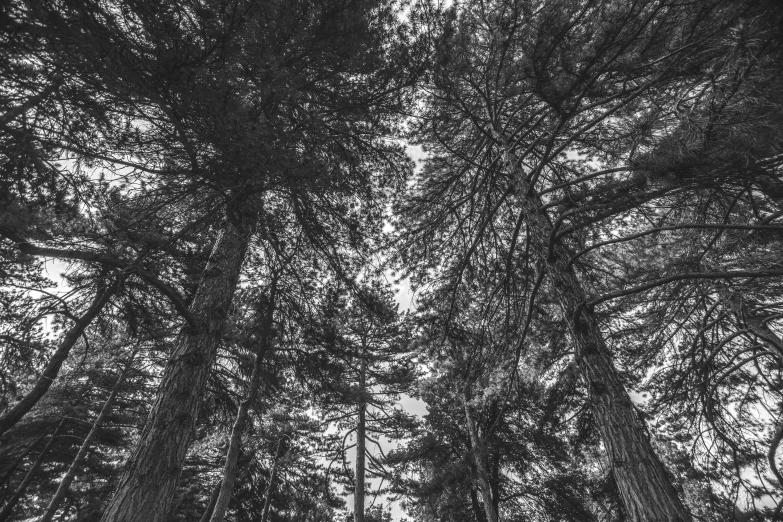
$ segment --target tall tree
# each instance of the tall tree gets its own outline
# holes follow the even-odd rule
[[[698,75],[720,51],[713,47],[716,35],[749,7],[713,2],[687,6],[663,1],[638,1],[620,5],[583,2],[478,1],[459,4],[440,13],[425,7],[420,19],[433,37],[434,68],[417,137],[430,155],[408,202],[402,203],[402,234],[413,246],[404,260],[427,259],[419,265],[427,269],[445,259],[453,286],[458,286],[501,226],[506,218],[516,225],[497,257],[511,271],[519,251],[528,252],[538,282],[530,292],[545,291],[556,297],[574,345],[575,359],[590,394],[590,406],[628,516],[634,520],[692,520],[665,468],[657,457],[613,361],[595,306],[611,296],[592,297],[594,273],[571,262],[574,253],[582,249],[588,227],[671,192],[671,186],[645,186],[643,179],[625,175],[636,168],[605,152],[613,139],[621,139],[628,128],[637,128],[641,120],[674,103],[672,92],[688,81],[698,83]]]
[[[324,326],[325,342],[334,343],[332,356],[337,372],[335,387],[338,396],[330,398],[335,410],[331,416],[347,429],[346,436],[354,433],[356,456],[354,474],[354,522],[363,522],[366,510],[365,499],[368,470],[370,475],[387,479],[380,459],[373,456],[372,445],[382,453],[380,437],[399,438],[409,430],[412,420],[395,406],[401,393],[409,389],[415,377],[415,372],[409,360],[408,329],[405,318],[399,315],[391,291],[376,278],[361,282],[350,300],[345,302],[337,296],[336,309],[328,312],[328,322]]]
[[[213,3],[194,10],[184,3],[164,6],[149,1],[112,5],[87,1],[66,5],[55,3],[15,4],[20,30],[30,32],[36,23],[47,29],[42,45],[27,52],[61,70],[65,84],[75,86],[66,103],[77,106],[81,121],[65,120],[60,113],[46,119],[31,139],[49,149],[62,150],[107,167],[118,199],[130,200],[134,190],[149,216],[152,199],[141,183],[159,195],[173,197],[182,216],[213,227],[211,255],[187,300],[170,291],[177,309],[190,323],[179,334],[138,446],[103,520],[159,520],[167,514],[195,421],[198,404],[220,339],[248,246],[258,227],[271,226],[263,209],[285,201],[308,239],[339,268],[335,243],[340,235],[360,238],[359,218],[377,211],[356,205],[356,201],[373,201],[377,188],[392,182],[405,171],[387,160],[400,155],[398,148],[382,142],[389,116],[401,102],[408,76],[387,65],[395,52],[395,10],[386,3],[337,1],[259,4],[254,2]],[[141,265],[153,266],[147,250],[144,262],[77,254],[82,260],[118,266],[141,274]],[[181,229],[159,239],[154,252],[177,241],[195,223],[178,221]],[[137,186],[130,188],[119,180],[128,180],[130,171]]]

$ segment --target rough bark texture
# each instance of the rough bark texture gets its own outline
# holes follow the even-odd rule
[[[191,439],[208,374],[224,330],[224,324],[234,295],[249,239],[249,232],[241,229],[232,220],[226,220],[223,230],[217,239],[190,308],[190,312],[201,326],[197,331],[187,326],[181,330],[159,386],[158,393],[143,430],[137,447],[129,460],[116,492],[102,518],[102,522],[159,522],[166,519]]]
[[[365,489],[366,445],[366,403],[362,397],[358,407],[357,437],[356,454],[356,473],[354,503],[354,522],[364,522]],[[359,379],[359,388],[362,394],[365,394],[366,380],[366,350],[363,350],[360,366]]]
[[[0,512],[0,522],[4,522],[9,519],[16,505],[22,497],[27,487],[33,479],[43,460],[43,459],[58,433],[64,422],[63,419],[59,424],[52,435],[27,473],[12,495],[8,499]]]
[[[469,402],[467,397],[465,397],[464,405],[466,420],[474,463],[476,468],[476,485],[480,492],[482,497],[482,501],[487,522],[498,522],[498,513],[496,509],[497,504],[493,496],[493,491],[487,466],[486,457],[486,453],[480,440],[478,434],[474,419],[470,410]]]
[[[66,473],[63,477],[55,493],[50,501],[44,514],[37,522],[51,522],[57,510],[60,503],[68,491],[73,480],[93,441],[96,436],[105,417],[112,407],[116,397],[127,373],[130,369],[132,365],[132,358],[118,378],[103,406]]]
[[[99,289],[91,305],[82,317],[78,319],[64,337],[33,388],[26,396],[0,418],[0,437],[27,414],[47,392],[58,375],[59,371],[74,345],[75,345],[86,329],[97,316],[108,302],[115,291],[114,287]]]
[[[237,470],[237,463],[241,446],[241,438],[245,428],[250,407],[255,400],[259,384],[261,369],[261,363],[266,352],[269,348],[271,332],[273,326],[276,286],[276,278],[272,284],[270,304],[264,317],[262,340],[257,352],[246,399],[240,404],[232,431],[224,469],[224,476],[218,497],[209,522],[223,522],[230,501],[233,493]]]
[[[629,520],[636,522],[690,522],[692,518],[673,485],[667,471],[655,453],[643,426],[637,417],[629,396],[620,380],[592,309],[586,306],[588,299],[569,262],[570,254],[564,244],[553,235],[553,227],[539,198],[525,180],[525,173],[518,168],[515,157],[499,132],[493,132],[494,136],[503,149],[503,162],[515,179],[525,221],[528,226],[531,245],[539,260],[545,267],[562,310],[568,322],[575,346],[575,358],[590,395],[591,410],[604,445]]]

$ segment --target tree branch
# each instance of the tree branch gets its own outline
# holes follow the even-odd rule
[[[150,272],[129,262],[110,256],[93,252],[70,249],[57,249],[37,246],[21,238],[5,227],[0,226],[0,237],[5,237],[14,242],[22,253],[34,256],[79,260],[98,263],[119,269],[125,272],[137,275],[149,284],[157,289],[168,298],[178,312],[192,328],[199,329],[198,323],[190,312],[184,300],[178,291],[158,278]]]
[[[609,293],[592,300],[585,305],[590,309],[601,303],[611,300],[647,290],[673,282],[681,280],[694,279],[725,279],[743,277],[751,278],[764,277],[772,277],[783,276],[783,270],[755,271],[744,271],[738,270],[736,271],[716,272],[702,273],[698,272],[694,273],[685,273],[659,279],[652,281],[627,289]]]

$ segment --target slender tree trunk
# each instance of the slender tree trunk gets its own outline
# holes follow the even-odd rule
[[[279,462],[283,445],[283,439],[281,438],[278,442],[273,464],[265,494],[265,499],[260,522],[267,522],[268,517],[271,505],[271,496],[276,479],[278,470]]]
[[[211,517],[218,499],[221,490],[222,482],[219,482],[215,487],[210,497],[210,500],[204,513],[198,522],[208,522]]]
[[[499,514],[500,490],[499,492],[500,478],[500,454],[496,447],[495,449],[492,460],[490,479],[490,485],[492,493],[493,505],[494,511]]]
[[[482,510],[477,497],[476,491],[477,487],[473,486],[470,490],[471,503],[475,518],[476,522],[487,522],[486,515]]]
[[[118,378],[103,406],[70,466],[66,473],[63,477],[55,493],[50,501],[44,514],[37,522],[50,522],[55,514],[61,501],[67,493],[74,478],[93,441],[96,436],[105,417],[112,408],[114,401],[129,370],[131,369],[135,355],[135,351],[127,365]]]
[[[49,440],[42,450],[30,469],[14,492],[0,511],[0,522],[6,522],[12,513],[14,508],[23,495],[26,489],[38,470],[48,450],[52,444],[64,422],[64,418],[52,434]]]
[[[61,367],[73,347],[91,323],[99,314],[116,290],[114,286],[110,286],[98,290],[90,306],[83,316],[77,320],[66,334],[31,391],[26,394],[24,398],[3,415],[0,419],[0,437],[18,422],[32,409],[45,394],[57,377]]]
[[[493,497],[493,492],[486,460],[486,452],[479,438],[476,425],[470,409],[467,393],[464,398],[464,407],[472,454],[476,468],[476,472],[477,478],[476,482],[481,495],[487,522],[498,522],[499,518],[495,507],[497,504]]]
[[[224,476],[217,501],[209,522],[223,522],[230,501],[232,496],[237,472],[237,463],[241,445],[241,438],[244,431],[249,409],[256,397],[259,384],[262,359],[269,348],[271,337],[271,332],[273,325],[277,279],[275,277],[272,282],[268,308],[265,313],[261,343],[256,354],[254,365],[250,381],[248,394],[245,400],[240,404],[232,431],[224,469]]]
[[[47,435],[43,433],[31,444],[27,447],[8,469],[0,476],[0,480],[3,484],[2,490],[0,490],[0,499],[10,485],[9,482],[18,467],[23,463],[25,458],[30,454]]]
[[[503,149],[503,161],[515,179],[525,222],[528,226],[531,245],[540,262],[545,266],[561,308],[568,322],[575,346],[575,358],[590,395],[591,410],[602,439],[629,520],[636,522],[690,522],[692,517],[679,497],[667,471],[657,456],[641,423],[637,417],[631,399],[620,380],[592,309],[586,306],[588,298],[569,262],[570,256],[568,249],[553,233],[553,227],[539,198],[531,189],[514,156],[500,132],[493,131],[494,136]]]
[[[216,241],[190,308],[191,314],[201,326],[197,331],[187,325],[180,331],[172,354],[166,366],[158,392],[137,446],[129,460],[116,492],[102,518],[102,522],[160,522],[166,519],[191,439],[208,374],[224,331],[224,325],[238,281],[250,234],[227,218],[223,229]]]
[[[366,391],[366,371],[367,367],[366,354],[366,347],[363,347],[359,375],[359,388],[362,396],[358,405],[357,439],[356,450],[356,473],[354,503],[354,522],[364,522],[365,489],[366,447],[366,402],[363,395]]]

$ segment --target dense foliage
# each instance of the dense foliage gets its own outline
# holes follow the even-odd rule
[[[779,458],[783,421],[783,12],[774,0],[460,0],[455,2],[374,0],[9,0],[0,9],[0,521],[392,522],[596,521],[611,522],[771,521],[783,519],[783,479]]]

